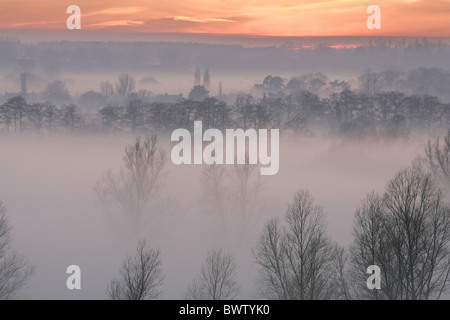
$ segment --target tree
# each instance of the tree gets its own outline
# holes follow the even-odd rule
[[[28,106],[27,115],[28,119],[34,124],[35,129],[39,132],[41,129],[43,125],[45,114],[45,109],[46,105],[43,103],[34,103]]]
[[[361,208],[357,210],[354,229],[354,242],[351,248],[351,263],[355,280],[368,279],[365,270],[369,265],[377,265],[381,268],[383,285],[380,290],[370,291],[365,287],[364,282],[356,281],[361,284],[357,291],[359,297],[374,299],[407,300],[421,300],[438,299],[449,290],[450,260],[450,209],[443,201],[442,192],[437,186],[431,175],[427,173],[417,164],[399,172],[389,183],[383,195],[370,194],[363,202]]]
[[[141,231],[144,216],[148,211],[148,207],[149,203],[156,194],[160,186],[166,159],[165,152],[159,148],[156,136],[152,135],[143,141],[138,137],[135,143],[125,147],[124,168],[120,170],[118,174],[115,174],[111,171],[106,172],[95,187],[95,191],[99,199],[104,206],[108,213],[112,214],[113,209],[116,205],[127,218],[133,229],[137,234]]]
[[[225,184],[226,174],[226,170],[225,166],[214,163],[214,164],[207,166],[202,172],[201,181],[203,189],[204,199],[210,207],[210,209],[213,213],[217,213],[220,217],[225,228],[224,214],[225,204],[227,193],[227,188]]]
[[[108,297],[112,300],[149,300],[157,298],[160,294],[158,287],[162,285],[163,279],[161,270],[160,249],[148,249],[145,239],[141,240],[138,244],[135,257],[128,256],[123,262],[120,272],[120,278],[112,280],[107,289]]]
[[[78,108],[75,104],[70,104],[68,105],[64,105],[61,110],[61,117],[64,122],[67,126],[73,130],[78,122],[81,120],[81,116],[80,112]]]
[[[422,159],[428,169],[432,172],[435,177],[447,187],[450,187],[450,129],[441,144],[439,136],[433,143],[430,139],[425,150],[425,157],[426,158]]]
[[[269,75],[265,77],[263,81],[263,86],[266,91],[275,93],[281,91],[284,87],[284,81],[281,77],[277,76],[271,77],[273,76]]]
[[[248,94],[249,95],[239,95],[236,99],[234,106],[234,109],[237,114],[237,121],[240,127],[244,129],[248,129],[250,127],[254,124],[254,115],[256,107],[254,99],[252,95]]]
[[[11,125],[13,121],[13,114],[12,109],[11,109],[9,104],[7,103],[5,103],[0,106],[0,118],[5,125],[8,133]]]
[[[328,82],[328,80],[327,76],[319,72],[315,73],[313,73],[304,75],[301,77],[301,81],[306,85],[307,90],[316,95],[320,95],[322,88],[326,86]]]
[[[240,288],[235,279],[236,275],[236,267],[233,258],[230,254],[226,254],[220,249],[218,250],[213,250],[208,252],[204,263],[199,274],[188,288],[186,296],[187,299],[196,300],[228,300],[233,299],[238,295]]]
[[[241,237],[245,236],[249,224],[257,211],[256,209],[260,199],[263,186],[263,181],[259,173],[260,165],[250,164],[248,152],[247,154],[246,152],[244,164],[238,164],[235,158],[235,164],[233,164],[228,172],[232,187],[233,192],[231,193],[232,203],[236,206],[233,211],[237,214],[242,224],[241,226],[240,233]]]
[[[364,93],[369,96],[373,96],[375,95],[382,90],[383,86],[382,79],[379,73],[373,72],[369,69],[363,74],[359,77],[359,80],[360,90]]]
[[[10,249],[11,233],[11,228],[7,220],[7,210],[0,201],[0,300],[7,300],[16,298],[20,296],[20,293],[33,273],[34,267],[29,263],[25,257]]]
[[[411,90],[414,94],[421,95],[429,94],[430,95],[448,95],[448,89],[450,86],[450,73],[446,70],[438,68],[431,68],[419,67],[408,72],[405,82],[405,86]]]
[[[59,104],[69,103],[71,100],[71,98],[65,82],[61,80],[55,80],[55,81],[48,83],[46,88],[42,94],[42,98],[45,100],[51,101],[51,102]]]
[[[108,97],[114,95],[114,88],[113,84],[109,81],[101,81],[100,85],[100,89],[103,96]]]
[[[108,104],[108,105],[102,108],[99,112],[101,118],[105,124],[106,128],[111,129],[113,128],[116,122],[120,119],[121,115],[121,108],[117,105],[112,104]]]
[[[125,112],[124,117],[130,124],[131,129],[133,133],[137,130],[139,126],[143,124],[144,120],[144,103],[140,100],[131,100],[133,101],[129,101],[125,109]]]
[[[47,128],[49,129],[50,133],[56,125],[61,113],[59,109],[53,104],[49,102],[48,102],[46,103],[45,104],[44,113],[44,117],[47,124]]]
[[[277,218],[273,218],[266,223],[257,245],[253,251],[256,261],[259,266],[259,294],[263,297],[269,299],[294,300],[305,300],[330,299],[334,297],[336,289],[331,281],[333,273],[334,249],[326,233],[325,217],[323,213],[323,208],[314,204],[312,197],[308,191],[299,191],[295,196],[293,202],[288,207],[284,216],[284,224]]]
[[[331,81],[328,83],[330,92],[331,94],[335,93],[336,94],[340,93],[345,90],[350,90],[350,86],[348,82],[344,81],[336,80],[332,81]]]
[[[105,100],[105,96],[100,93],[90,90],[80,95],[79,100],[78,100],[81,105],[86,107],[93,108],[91,107],[97,108],[104,104]]]
[[[351,274],[353,281],[360,284],[354,290],[354,296],[360,298],[371,298],[378,299],[380,296],[379,290],[369,291],[364,285],[367,279],[366,268],[371,265],[376,265],[381,268],[383,281],[383,287],[388,293],[395,290],[390,287],[396,283],[388,280],[388,277],[393,277],[394,275],[388,267],[391,254],[389,244],[387,240],[382,209],[382,201],[381,197],[374,193],[370,193],[363,199],[361,208],[357,209],[355,216],[355,224],[353,230],[354,241],[350,249],[351,254],[350,259],[352,269]]]
[[[396,91],[400,89],[401,89],[404,84],[405,79],[405,74],[399,70],[395,68],[389,68],[380,73],[383,85],[388,89],[392,91]]]
[[[118,95],[123,98],[128,96],[135,88],[135,79],[127,73],[122,73],[119,77],[115,84],[115,89]]]
[[[25,99],[21,96],[16,96],[9,99],[3,106],[2,111],[3,117],[9,128],[10,123],[14,123],[15,132],[17,135],[18,131],[23,131],[23,119],[25,115],[27,108],[27,103]]]
[[[197,104],[195,118],[197,120],[203,120],[203,128],[214,128],[225,129],[230,122],[231,121],[230,116],[231,112],[226,103],[215,98],[208,97],[204,99],[204,100]]]
[[[286,84],[285,88],[289,94],[293,94],[298,91],[306,90],[306,85],[304,80],[293,77],[294,78],[291,78],[287,85]]]

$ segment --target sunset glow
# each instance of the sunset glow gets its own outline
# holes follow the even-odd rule
[[[232,0],[173,0],[157,1],[135,0],[128,1],[118,0],[105,1],[71,0],[54,1],[2,0],[0,4],[0,29],[65,29],[67,16],[66,8],[73,3],[81,7],[82,19],[82,28],[88,30],[103,30],[109,32],[169,32],[282,36],[331,36],[370,35],[403,36],[431,36],[446,37],[450,36],[450,0],[407,0],[385,1],[335,0],[254,0],[250,1]],[[380,6],[382,17],[382,30],[368,30],[366,26],[368,15],[366,11],[367,7],[374,4]]]

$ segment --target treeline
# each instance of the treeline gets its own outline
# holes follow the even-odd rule
[[[299,133],[308,134],[313,127],[320,126],[327,128],[331,134],[349,137],[361,137],[369,135],[384,135],[390,137],[405,137],[411,129],[427,131],[450,126],[450,104],[441,102],[438,97],[427,95],[408,95],[398,91],[386,92],[382,91],[371,95],[361,92],[344,89],[325,98],[306,90],[300,90],[284,96],[266,96],[258,99],[251,94],[239,95],[235,98],[233,103],[227,103],[219,98],[204,96],[201,100],[181,99],[174,103],[152,102],[145,98],[134,97],[125,99],[123,104],[112,102],[93,110],[80,107],[70,102],[59,107],[50,102],[34,103],[30,104],[20,95],[9,99],[0,106],[0,129],[2,133],[47,132],[62,131],[99,132],[103,131],[120,132],[165,132],[180,128],[192,128],[194,120],[202,120],[205,128],[268,128],[291,129]]]
[[[126,69],[132,72],[146,70],[150,72],[163,71],[173,71],[184,72],[199,64],[203,67],[214,66],[215,70],[226,71],[260,71],[279,70],[291,72],[318,71],[343,72],[354,70],[355,66],[364,66],[377,69],[394,64],[402,68],[412,68],[418,65],[425,65],[431,67],[447,67],[450,48],[446,40],[430,39],[374,38],[368,37],[354,40],[357,47],[335,49],[331,43],[325,43],[308,46],[306,39],[292,39],[289,44],[280,46],[254,47],[245,47],[238,45],[204,44],[198,43],[86,41],[55,41],[31,43],[24,43],[17,41],[0,41],[0,69],[10,70],[11,66],[21,70],[35,69],[47,75],[77,71],[90,72],[95,69],[97,72]],[[334,42],[338,45],[349,40],[336,38]]]

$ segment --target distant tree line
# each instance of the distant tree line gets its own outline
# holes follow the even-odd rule
[[[131,72],[140,72],[145,69],[151,72],[184,72],[188,68],[201,62],[200,67],[211,66],[220,71],[252,71],[279,70],[285,72],[327,70],[331,72],[345,72],[359,65],[374,68],[382,68],[388,63],[404,68],[411,68],[420,65],[448,67],[448,57],[450,50],[448,39],[379,37],[369,40],[355,39],[354,48],[333,48],[340,40],[325,43],[318,39],[297,39],[284,44],[277,44],[263,40],[255,47],[232,45],[197,43],[198,38],[192,42],[183,37],[187,43],[177,42],[140,42],[90,41],[49,41],[32,43],[0,39],[0,69],[7,70],[21,68],[39,70],[40,74],[49,75],[78,72],[102,72],[126,68]]]
[[[200,86],[200,70],[196,69],[194,85],[186,100],[182,95],[156,97],[148,90],[136,90],[136,80],[127,73],[121,74],[115,82],[102,81],[98,92],[90,90],[80,95],[76,101],[71,96],[64,81],[58,80],[50,82],[40,96],[26,95],[28,73],[21,74],[21,93],[9,97],[0,107],[0,130],[5,133],[31,131],[35,132],[60,130],[81,131],[165,132],[180,128],[192,128],[194,120],[202,120],[204,128],[268,128],[291,129],[298,133],[309,134],[314,126],[326,127],[331,134],[349,137],[359,137],[367,135],[382,135],[388,137],[404,137],[412,130],[428,131],[450,125],[450,103],[446,103],[450,90],[450,72],[436,68],[419,68],[406,72],[391,68],[380,72],[366,71],[358,77],[358,89],[352,89],[348,82],[339,80],[330,81],[323,73],[312,73],[292,78],[288,81],[278,76],[267,75],[261,84],[255,84],[250,93],[209,96],[210,77],[209,70],[205,69],[204,84]]]
[[[207,97],[202,100],[181,99],[174,103],[150,102],[140,99],[133,99],[122,105],[115,103],[109,103],[101,107],[96,111],[85,111],[75,104],[70,103],[59,106],[50,102],[28,103],[21,95],[10,98],[0,106],[0,129],[2,133],[49,132],[60,130],[97,132],[102,131],[125,132],[166,132],[179,128],[192,128],[194,120],[202,120],[204,128],[268,128],[291,129],[299,133],[307,134],[315,126],[321,126],[328,129],[331,134],[353,137],[377,134],[393,137],[406,136],[410,130],[430,131],[436,128],[448,127],[450,123],[450,104],[441,102],[437,97],[428,95],[407,95],[398,91],[380,92],[372,95],[345,89],[326,98],[320,98],[317,94],[303,90],[281,97],[265,97],[257,99],[250,94],[238,95],[231,105],[215,97]]]

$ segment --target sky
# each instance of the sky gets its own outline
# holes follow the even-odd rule
[[[117,33],[151,32],[156,33],[192,33],[275,36],[423,36],[450,37],[450,0],[398,0],[394,1],[364,0],[163,0],[110,0],[106,1],[86,0],[42,0],[38,1],[20,0],[0,0],[0,29],[7,30],[61,30],[66,29],[66,21],[69,16],[66,12],[68,6],[75,4],[81,8],[81,29]],[[369,5],[378,5],[381,10],[381,30],[367,30],[366,21],[369,16],[366,12]]]

